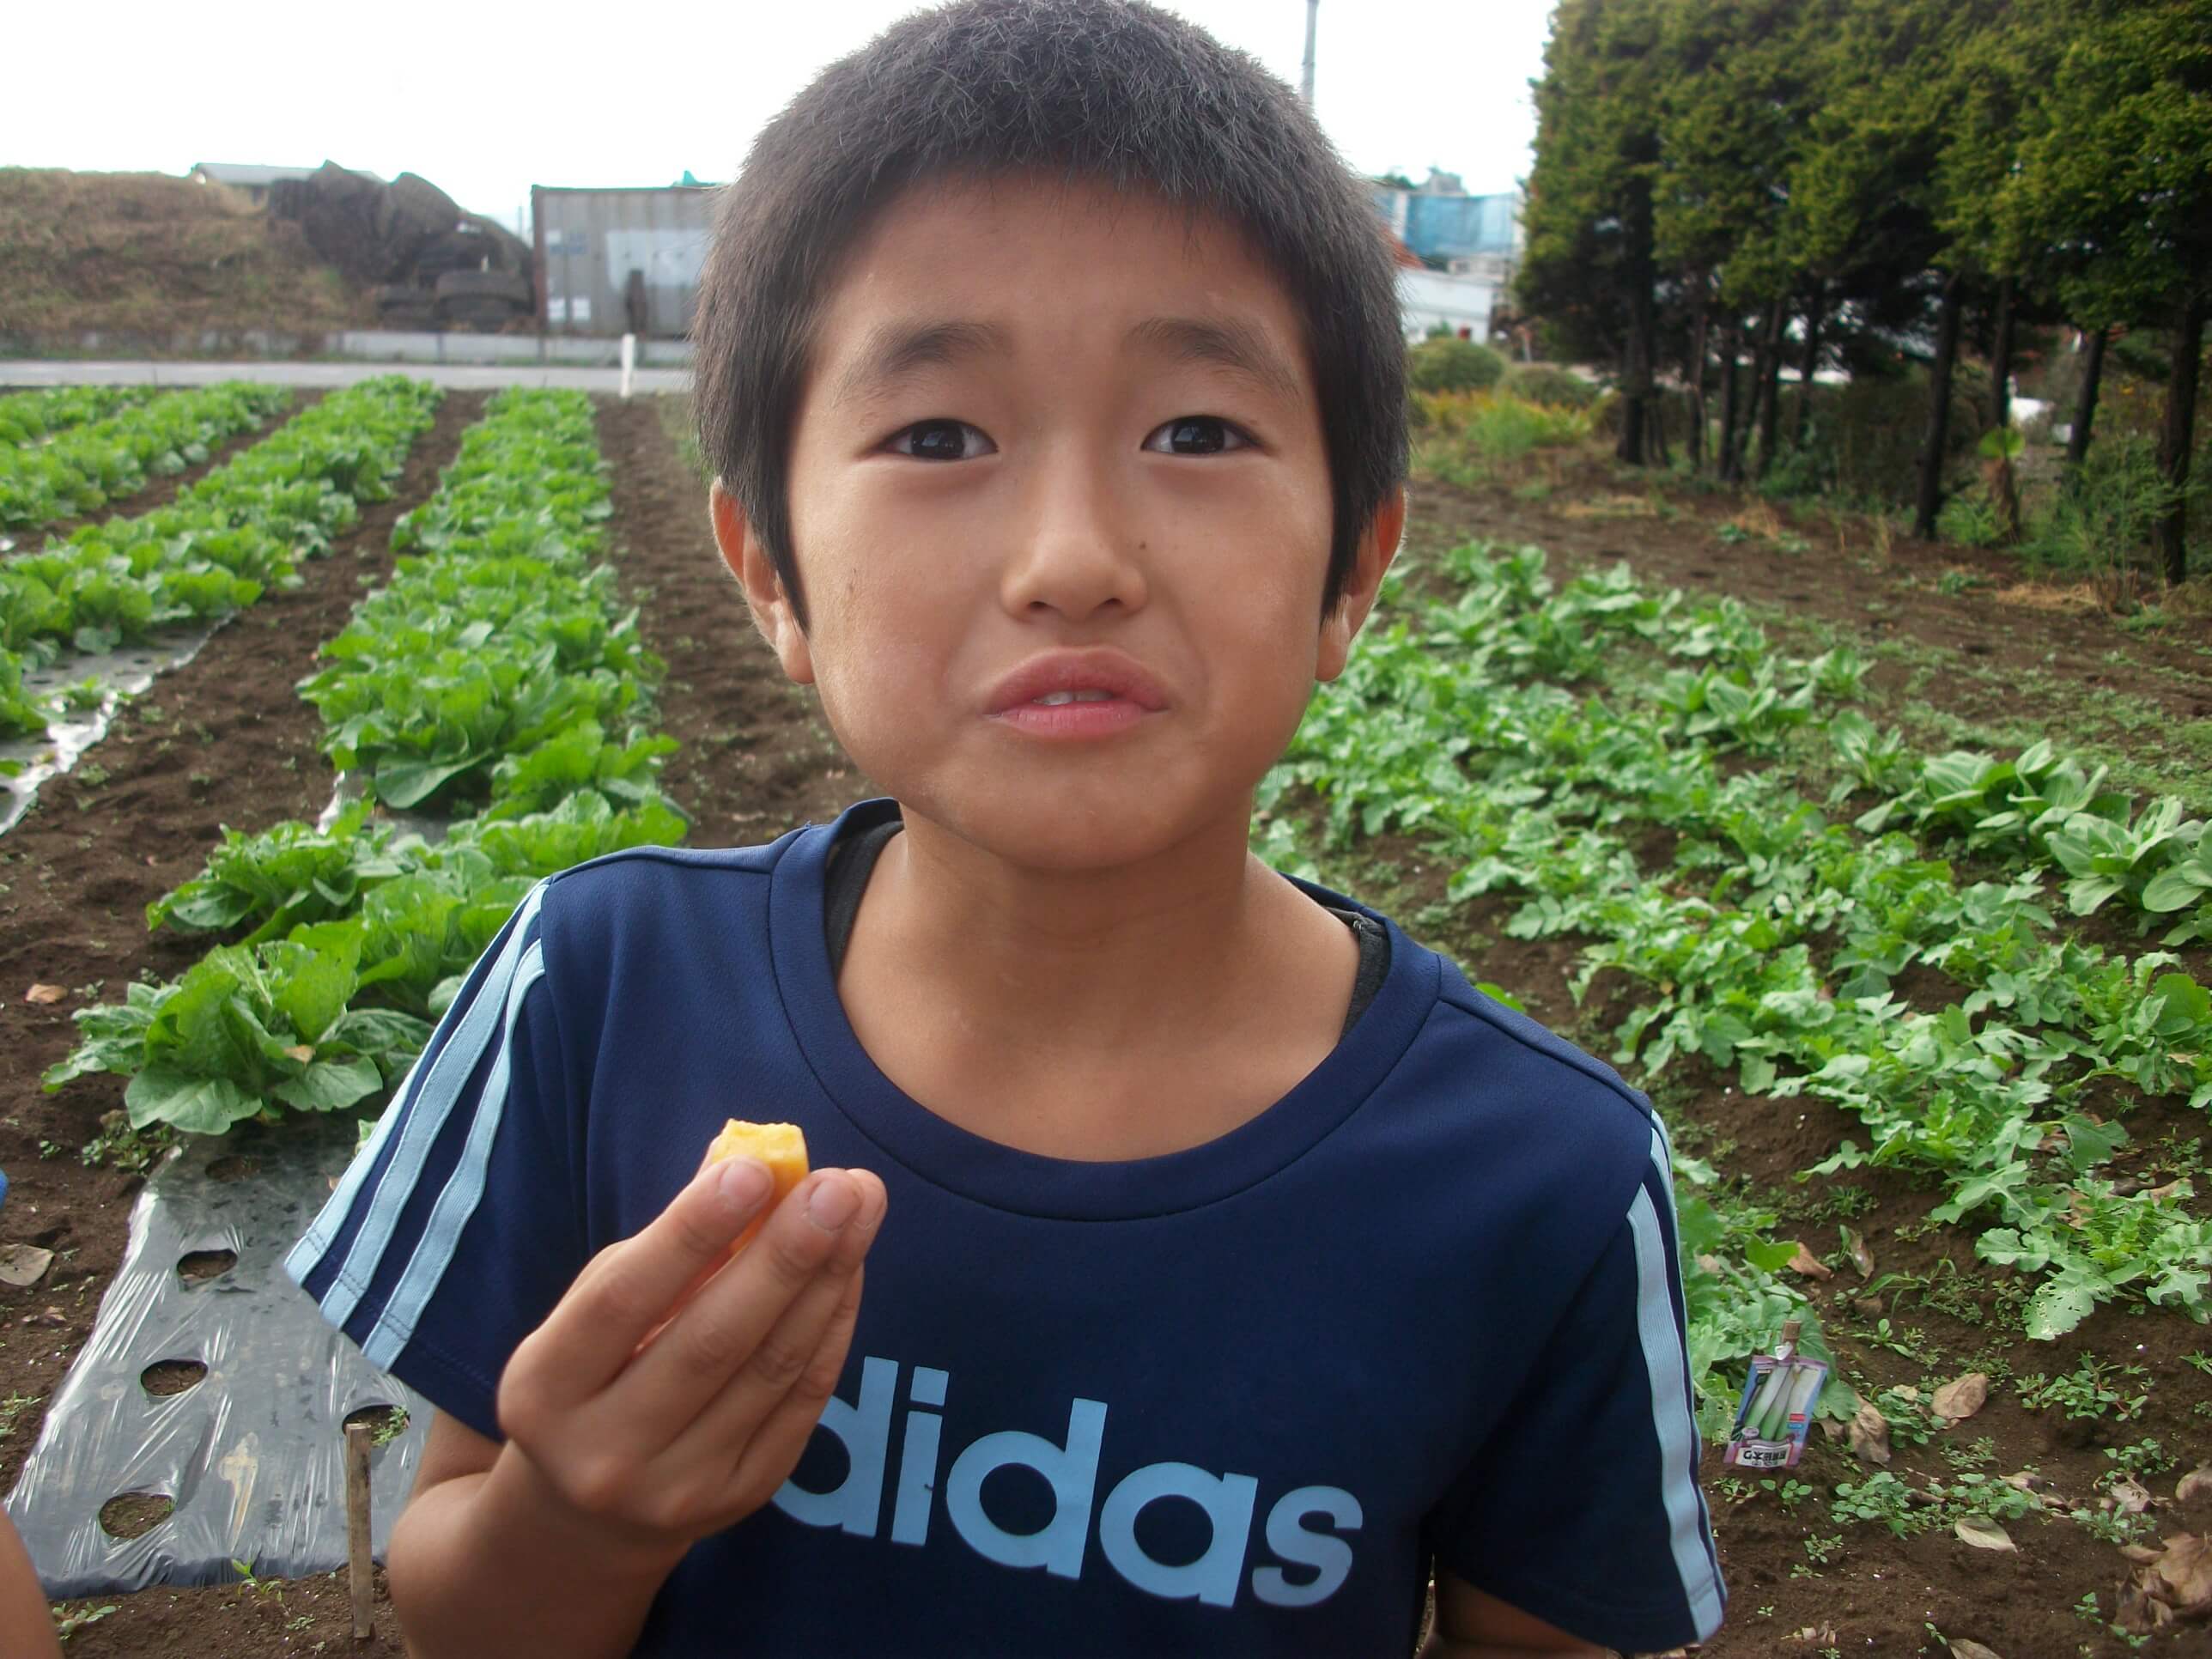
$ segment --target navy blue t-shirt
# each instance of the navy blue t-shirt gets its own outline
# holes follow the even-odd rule
[[[1327,1059],[1285,1097],[1229,1134],[1173,1154],[1114,1164],[1053,1159],[975,1136],[909,1099],[871,1062],[842,1012],[824,933],[824,866],[832,841],[896,811],[879,799],[757,848],[632,851],[542,883],[474,969],[390,1110],[288,1265],[332,1322],[445,1413],[495,1439],[495,1384],[508,1358],[599,1249],[641,1231],[689,1180],[728,1116],[799,1123],[816,1165],[871,1168],[890,1194],[842,1383],[796,1474],[767,1509],[693,1548],[656,1600],[638,1651],[653,1655],[1383,1654],[1413,1648],[1428,1563],[1590,1641],[1638,1652],[1710,1637],[1724,1599],[1699,1491],[1665,1137],[1647,1102],[1602,1065],[1470,988],[1455,965],[1388,925],[1389,969],[1372,1001]],[[1322,903],[1358,911],[1352,900],[1302,883]]]

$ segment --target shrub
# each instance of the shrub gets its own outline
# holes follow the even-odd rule
[[[1469,487],[1492,481],[1536,449],[1576,445],[1588,440],[1594,429],[1595,411],[1573,410],[1531,403],[1485,390],[1468,392],[1415,392],[1412,404],[1419,413],[1414,425],[1413,464],[1415,473]]]
[[[1482,391],[1495,385],[1504,373],[1505,364],[1502,356],[1487,347],[1453,337],[1427,340],[1408,350],[1408,380],[1413,388],[1424,392]]]
[[[1917,366],[1905,374],[1886,376],[1862,375],[1841,386],[1815,384],[1802,456],[1790,470],[1790,480],[1807,493],[1837,494],[1850,499],[1910,507],[1917,493],[1917,458],[1926,425],[1929,382],[1925,370]],[[1960,363],[1954,373],[1946,447],[1948,462],[1963,459],[1974,451],[1987,421],[1989,380],[1978,366]],[[1785,382],[1783,407],[1784,458],[1790,454],[1787,441],[1797,392]],[[1709,393],[1709,409],[1717,413],[1718,398]]]
[[[2000,538],[1998,516],[1984,488],[1977,486],[1954,494],[1942,503],[1936,522],[1937,537],[1944,541],[1977,548],[1994,546]]]
[[[2089,574],[2120,571],[2149,554],[2154,530],[2172,501],[2174,492],[2157,465],[2155,440],[2133,433],[2100,437],[2091,445],[2078,475],[2064,481],[2051,499],[2045,512],[2034,515],[2022,550],[2032,563]]]
[[[1588,409],[1595,404],[1601,394],[1601,388],[1565,370],[1547,364],[1515,365],[1508,370],[1501,389],[1510,395],[1532,404],[1575,409]]]

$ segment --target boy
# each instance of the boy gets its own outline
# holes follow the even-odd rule
[[[1130,0],[969,0],[908,20],[825,74],[763,132],[726,205],[701,295],[698,401],[715,538],[764,635],[884,798],[759,848],[619,855],[543,884],[492,948],[292,1265],[330,1316],[440,1408],[390,1559],[392,1593],[416,1654],[1408,1653],[1431,1563],[1440,1583],[1436,1656],[1662,1649],[1711,1633],[1723,1596],[1698,1492],[1663,1141],[1645,1101],[1348,899],[1275,876],[1247,852],[1253,789],[1366,617],[1403,525],[1402,353],[1389,260],[1355,185],[1288,89],[1187,24]],[[726,1267],[768,1178],[750,1159],[692,1172],[729,1115],[799,1122],[818,1166]]]

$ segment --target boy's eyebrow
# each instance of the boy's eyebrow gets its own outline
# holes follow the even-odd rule
[[[949,366],[963,357],[988,354],[1010,356],[1013,349],[1011,334],[1000,325],[984,322],[949,320],[917,324],[885,323],[872,330],[864,347],[838,383],[832,401],[840,404],[855,400],[865,393],[888,388],[921,368]]]
[[[883,323],[872,331],[861,350],[838,382],[831,401],[843,404],[888,389],[919,368],[949,366],[963,358],[983,355],[1012,356],[1014,347],[1011,332],[1000,325],[977,321],[945,320],[916,324]],[[1305,395],[1299,376],[1259,330],[1239,320],[1158,316],[1134,325],[1125,337],[1128,344],[1158,352],[1176,361],[1212,363],[1246,377],[1265,391],[1291,402],[1302,402]]]
[[[1158,350],[1177,361],[1212,363],[1246,377],[1264,391],[1294,404],[1304,402],[1305,394],[1299,375],[1257,329],[1238,319],[1157,317],[1142,321],[1131,329],[1126,339],[1132,344]]]

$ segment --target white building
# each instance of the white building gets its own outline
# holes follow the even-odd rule
[[[1401,265],[1397,273],[1402,329],[1408,342],[1416,342],[1431,334],[1439,325],[1455,334],[1485,344],[1489,340],[1490,322],[1499,286],[1494,279],[1471,275],[1455,275]]]

